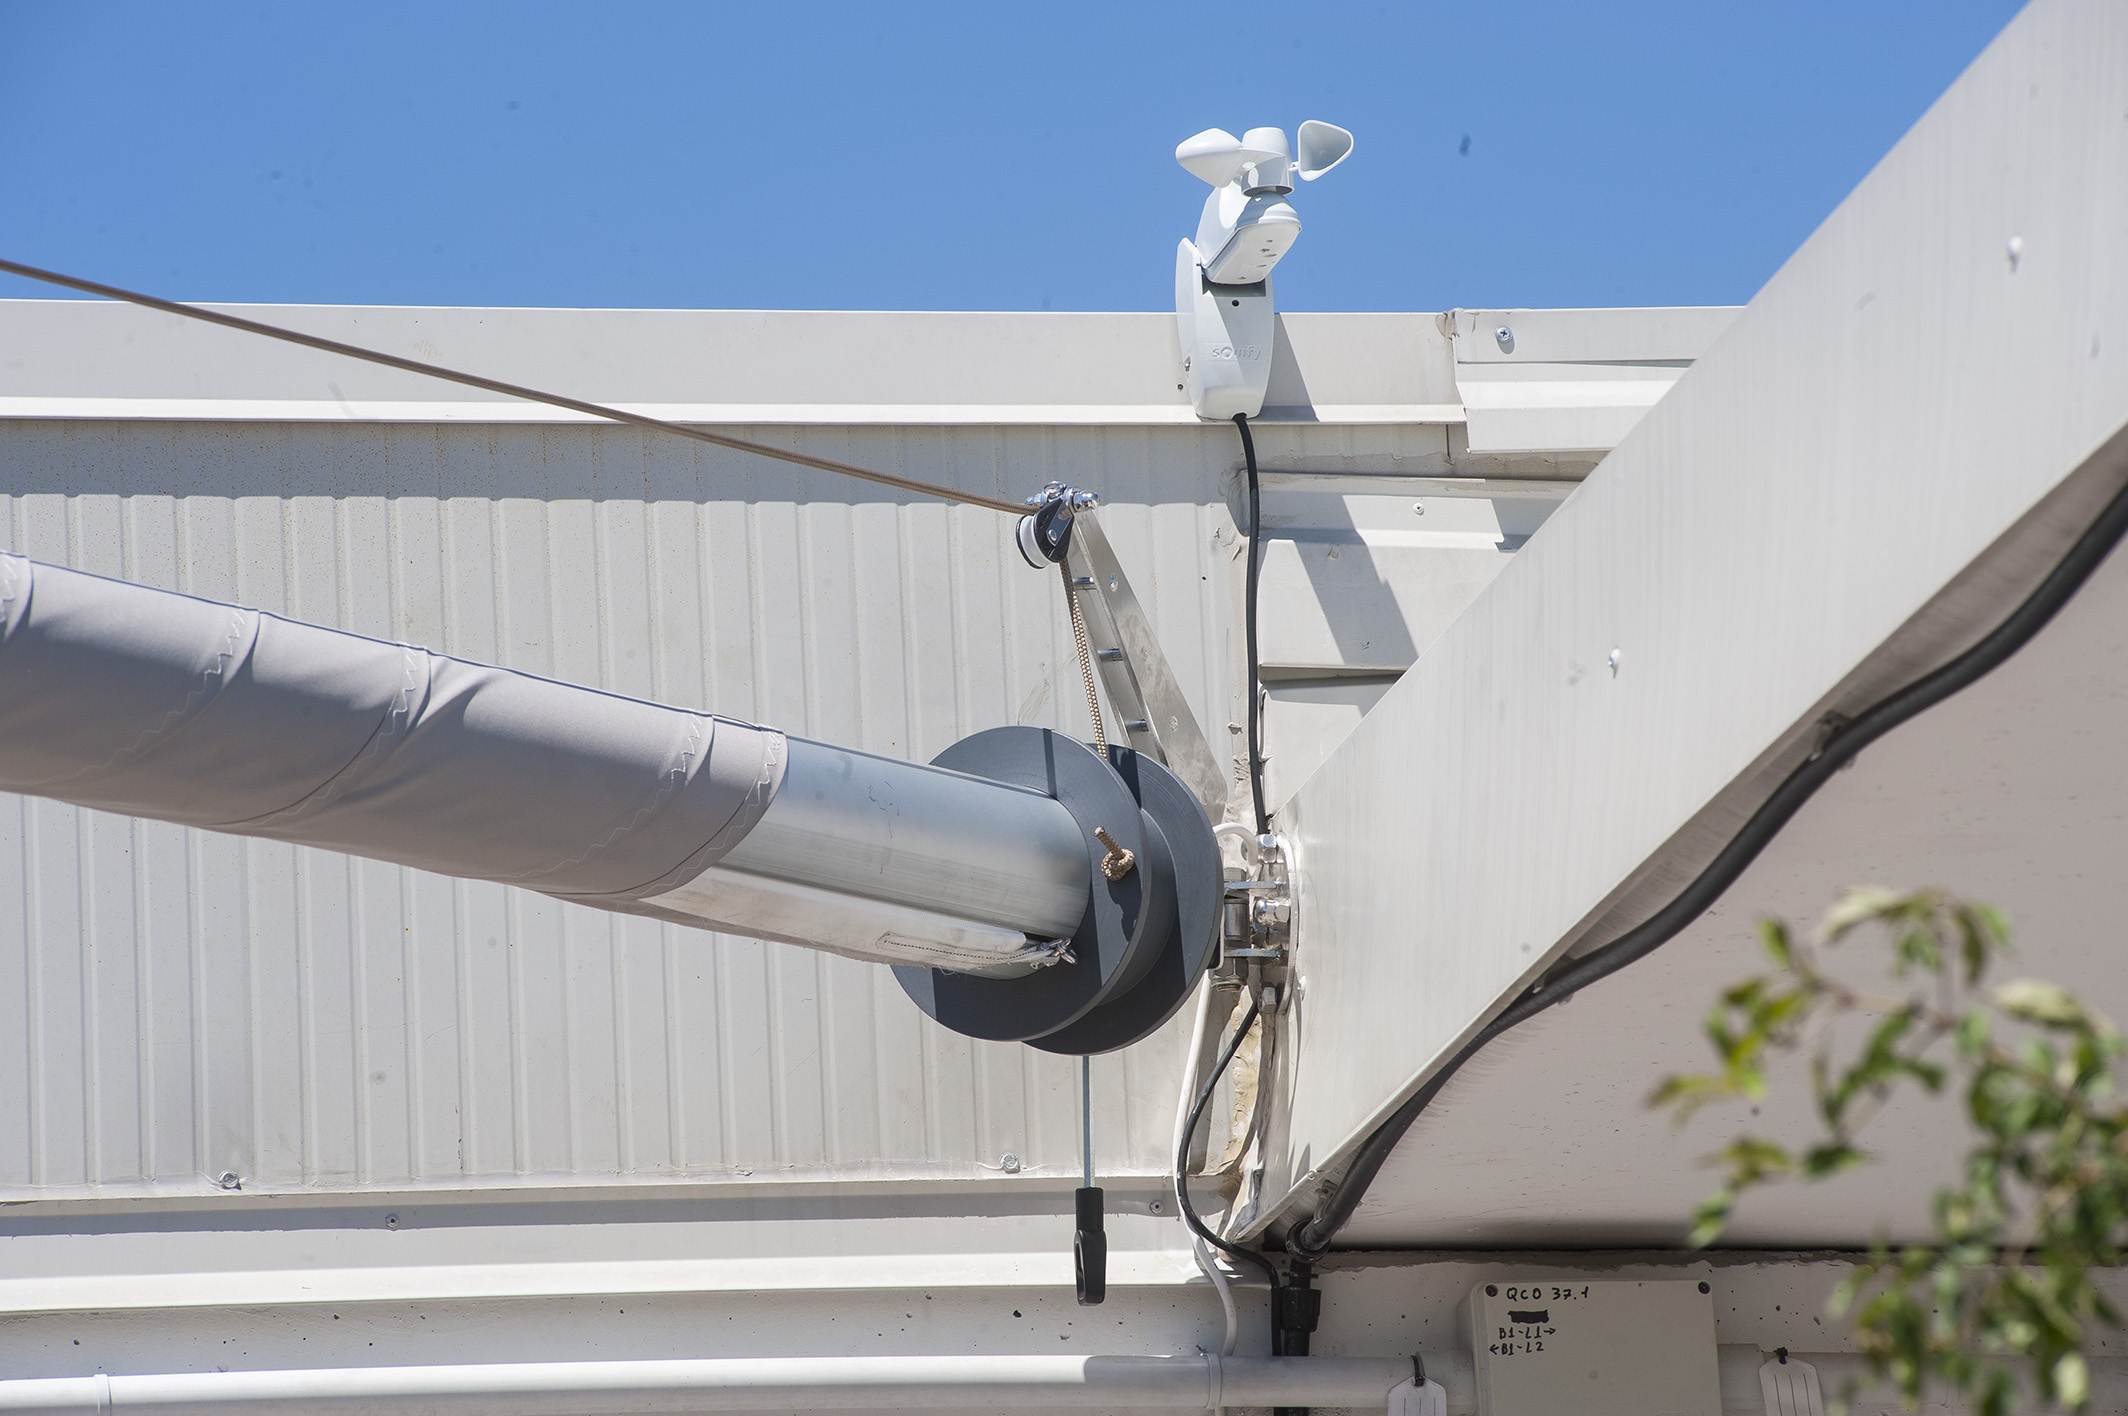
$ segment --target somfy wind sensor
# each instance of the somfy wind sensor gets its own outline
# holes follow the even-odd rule
[[[1269,273],[1300,233],[1300,218],[1286,199],[1295,174],[1312,181],[1346,158],[1354,147],[1351,132],[1325,122],[1310,120],[1299,126],[1297,155],[1280,128],[1251,128],[1240,138],[1215,128],[1186,139],[1175,151],[1180,165],[1212,186],[1194,239],[1183,239],[1177,250],[1176,283],[1178,330],[1191,402],[1200,418],[1223,420],[1260,413],[1268,383],[1275,319]]]

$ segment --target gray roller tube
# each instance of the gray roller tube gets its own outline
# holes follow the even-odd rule
[[[1089,887],[1084,843],[1063,807],[1036,792],[793,740],[764,728],[567,684],[0,554],[0,789],[181,824],[332,849],[451,875],[517,885],[585,904],[802,943],[883,961],[1006,972],[1045,961],[1083,913]],[[776,808],[795,748],[804,794]],[[772,818],[776,827],[737,860],[729,858]]]
[[[949,771],[879,757],[794,737],[789,739],[782,785],[755,826],[722,858],[722,868],[805,883],[827,890],[942,911],[959,917],[1010,926],[1042,938],[1068,938],[1079,926],[1086,910],[1090,864],[1082,830],[1064,805],[1038,792]]]

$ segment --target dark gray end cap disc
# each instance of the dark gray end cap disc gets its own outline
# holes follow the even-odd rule
[[[1113,1051],[1144,1039],[1163,1025],[1192,993],[1213,957],[1225,888],[1217,842],[1194,794],[1162,764],[1129,749],[1110,747],[1116,770],[1133,790],[1170,858],[1169,878],[1173,881],[1173,907],[1165,937],[1139,976],[1076,1021],[1052,1033],[1028,1040],[1030,1046],[1049,1052],[1076,1055]]]
[[[1037,790],[1061,802],[1073,815],[1087,844],[1088,910],[1071,942],[1075,962],[1051,965],[1016,978],[987,978],[918,966],[895,966],[896,980],[925,1013],[953,1031],[982,1039],[1020,1041],[1052,1033],[1076,1021],[1146,968],[1139,950],[1166,910],[1164,896],[1171,890],[1161,868],[1167,852],[1149,850],[1140,806],[1121,777],[1086,746],[1044,728],[1011,726],[986,730],[959,741],[935,758],[933,765]],[[1098,867],[1107,850],[1092,833],[1103,826],[1142,863],[1153,857],[1153,865],[1134,870],[1119,882],[1107,881]],[[1148,891],[1156,904],[1147,909]]]

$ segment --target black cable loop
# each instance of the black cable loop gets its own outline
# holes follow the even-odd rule
[[[1273,1355],[1282,1355],[1278,1315],[1278,1296],[1281,1286],[1276,1267],[1263,1255],[1231,1243],[1211,1230],[1193,1208],[1188,1191],[1188,1157],[1200,1122],[1219,1081],[1261,1014],[1261,1005],[1254,997],[1234,1034],[1210,1072],[1187,1118],[1176,1159],[1175,1179],[1178,1207],[1188,1227],[1200,1238],[1226,1255],[1261,1269],[1270,1288]]]
[[[1488,1023],[1365,1140],[1325,1205],[1287,1239],[1289,1251],[1310,1262],[1325,1254],[1399,1141],[1442,1088],[1474,1054],[1511,1028],[1653,952],[1688,926],[1728,889],[1811,796],[1867,744],[1982,678],[2028,643],[2076,593],[2128,532],[2128,485],[2123,486],[2036,588],[1989,633],[1955,658],[1833,728],[1818,751],[1792,771],[1704,869],[1661,910],[1611,943],[1565,963]]]

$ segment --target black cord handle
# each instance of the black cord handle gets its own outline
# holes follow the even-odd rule
[[[1104,1214],[1104,1191],[1098,1187],[1083,1187],[1075,1190],[1076,1227],[1074,1241],[1074,1259],[1077,1302],[1082,1306],[1100,1305],[1105,1299],[1107,1251]]]

